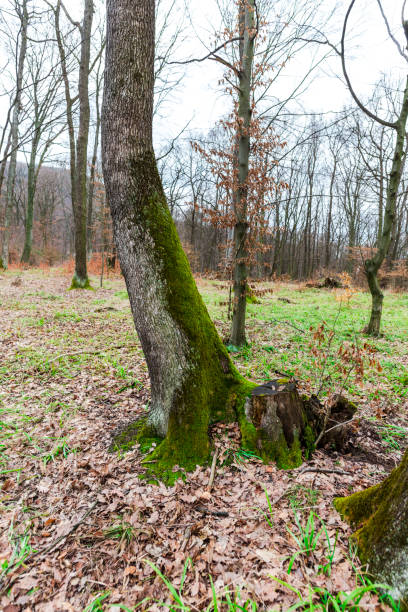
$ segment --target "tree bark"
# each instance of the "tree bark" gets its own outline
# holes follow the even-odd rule
[[[89,281],[87,273],[87,156],[90,118],[89,89],[90,50],[93,15],[94,9],[92,0],[85,0],[83,23],[81,29],[81,51],[78,88],[79,104],[79,123],[76,146],[76,190],[75,205],[73,210],[75,230],[75,270],[71,288],[85,288],[89,286]]]
[[[247,201],[250,146],[251,108],[251,91],[252,69],[254,57],[255,36],[254,31],[254,0],[246,0],[239,3],[239,10],[240,30],[243,41],[240,46],[240,61],[238,110],[237,147],[237,187],[233,199],[235,217],[234,234],[233,238],[234,248],[234,304],[230,339],[230,343],[236,346],[243,346],[246,342],[245,327],[247,284],[247,230],[248,226],[247,213]]]
[[[383,483],[345,498],[339,498],[335,500],[335,506],[342,516],[358,529],[352,537],[356,541],[360,558],[363,562],[368,564],[368,572],[381,582],[391,586],[391,595],[397,600],[402,600],[402,610],[408,610],[408,451],[406,451],[401,464],[388,477]]]
[[[54,13],[57,44],[59,52],[65,92],[67,121],[70,150],[70,163],[71,197],[74,220],[75,270],[71,285],[72,289],[89,288],[90,284],[87,273],[87,155],[90,117],[89,90],[90,51],[93,15],[94,9],[93,0],[85,0],[82,26],[78,25],[81,37],[78,88],[79,110],[79,124],[76,141],[73,114],[74,99],[71,95],[67,59],[60,27],[61,0],[58,0]]]
[[[155,464],[150,464],[156,472],[176,464],[191,469],[208,458],[209,451],[208,426],[211,421],[234,419],[238,397],[243,399],[252,386],[241,378],[231,362],[210,318],[196,286],[167,205],[156,164],[152,142],[154,39],[154,3],[149,0],[107,0],[107,35],[105,83],[102,117],[102,161],[107,197],[111,210],[116,248],[127,287],[135,325],[147,362],[151,383],[151,408],[144,427],[138,431],[142,439],[156,437],[163,440],[154,453]]]

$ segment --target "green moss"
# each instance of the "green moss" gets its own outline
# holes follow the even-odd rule
[[[70,290],[80,289],[93,290],[93,289],[88,278],[84,279],[79,278],[75,272],[74,274],[70,288]]]
[[[157,437],[152,430],[147,424],[147,419],[144,417],[135,422],[128,425],[121,431],[115,435],[109,449],[109,452],[114,452],[120,450],[125,451],[129,450],[139,443],[140,446],[140,450],[143,454],[149,452],[153,444],[159,445],[162,441],[162,438]]]
[[[220,339],[197,288],[186,256],[183,250],[162,189],[153,153],[147,153],[134,162],[134,177],[138,185],[143,185],[146,192],[141,194],[139,189],[135,189],[133,208],[134,222],[148,232],[154,244],[152,250],[166,293],[166,306],[173,320],[188,339],[190,350],[190,369],[174,399],[166,438],[154,452],[155,470],[167,470],[173,465],[177,464],[187,469],[193,469],[195,465],[205,463],[209,455],[208,429],[209,423],[220,421],[229,422],[236,419],[235,405],[247,384],[241,377],[232,363],[225,347]]]
[[[258,442],[260,447],[258,452],[265,463],[272,461],[276,461],[277,467],[281,469],[292,469],[298,467],[302,464],[302,451],[300,442],[298,436],[295,436],[293,444],[288,445],[283,432],[275,442],[268,439],[260,437]]]
[[[308,459],[312,456],[313,452],[315,449],[315,441],[316,437],[314,432],[312,428],[309,424],[306,424],[303,434],[303,438],[305,449],[305,458]]]
[[[372,515],[375,507],[375,502],[381,485],[376,485],[376,486],[354,493],[353,495],[341,498],[336,498],[333,503],[336,509],[342,517],[354,527],[358,526]]]
[[[358,553],[362,562],[369,565],[370,574],[377,580],[390,585],[393,597],[401,600],[408,597],[408,518],[407,514],[408,500],[407,488],[408,460],[408,452],[406,452],[400,465],[380,484],[345,498],[337,498],[333,504],[343,517],[358,529],[352,537],[356,544]],[[405,604],[402,609],[407,609]]]

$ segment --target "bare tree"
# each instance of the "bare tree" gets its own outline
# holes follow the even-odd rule
[[[20,26],[16,49],[16,72],[15,77],[16,81],[15,93],[13,103],[12,117],[10,127],[10,147],[11,151],[8,168],[7,181],[7,193],[4,217],[4,227],[3,234],[2,255],[0,261],[2,267],[7,268],[9,261],[9,232],[11,213],[13,207],[17,160],[17,154],[19,146],[19,126],[23,85],[24,67],[27,48],[27,36],[29,21],[28,0],[15,0],[14,7],[19,19]]]
[[[60,102],[59,93],[61,78],[59,67],[54,58],[52,48],[42,42],[40,43],[33,41],[27,55],[27,83],[26,90],[31,110],[32,131],[31,146],[28,155],[27,167],[28,171],[27,178],[27,208],[25,218],[25,238],[21,261],[28,264],[31,256],[34,213],[34,202],[39,172],[53,143],[63,131],[65,126],[61,124],[59,109]]]
[[[60,57],[62,76],[64,84],[66,107],[66,117],[69,137],[70,159],[71,195],[75,226],[75,270],[71,288],[89,288],[89,281],[87,271],[87,158],[90,116],[89,89],[89,75],[91,68],[91,38],[94,7],[93,0],[85,0],[82,24],[74,21],[69,14],[62,1],[58,0],[55,8],[51,6],[54,13],[56,38]],[[72,95],[70,79],[72,50],[67,50],[61,26],[61,11],[65,14],[71,27],[79,32],[80,40],[80,55],[79,64],[78,87],[76,95]],[[77,100],[79,104],[79,119],[77,132],[75,135],[74,112],[74,106]]]
[[[352,85],[346,69],[345,56],[345,40],[348,20],[356,0],[352,0],[348,8],[344,22],[341,41],[341,57],[344,76],[353,99],[361,110],[374,121],[385,127],[395,130],[395,145],[392,164],[388,182],[382,229],[381,233],[378,237],[376,253],[364,262],[365,271],[372,298],[372,304],[370,320],[366,328],[366,332],[371,335],[378,336],[380,332],[382,310],[384,297],[378,279],[378,272],[388,252],[390,246],[393,227],[395,220],[397,198],[406,154],[405,143],[406,127],[408,115],[408,76],[407,78],[400,109],[396,120],[392,122],[386,120],[377,115],[365,106],[355,92]],[[380,1],[377,0],[388,32],[404,59],[408,62],[408,56],[395,38],[391,31]],[[403,19],[404,12],[402,9],[402,28],[408,46],[408,22]]]

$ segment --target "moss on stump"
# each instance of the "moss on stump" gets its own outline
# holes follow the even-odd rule
[[[302,462],[302,447],[307,425],[303,403],[297,391],[295,384],[286,379],[279,379],[264,384],[253,389],[251,396],[247,398],[244,408],[245,421],[241,427],[247,435],[242,440],[243,447],[258,453],[264,461],[275,461],[280,468],[287,469],[298,467]],[[244,416],[241,415],[241,424]]]
[[[193,471],[197,465],[205,465],[209,461],[211,449],[207,426],[217,422],[238,422],[241,433],[241,445],[243,449],[249,450],[260,456],[265,463],[275,461],[279,468],[292,469],[301,465],[304,456],[307,460],[313,452],[316,438],[320,431],[322,405],[316,400],[299,396],[295,382],[282,378],[257,386],[241,377],[231,363],[230,370],[221,380],[222,384],[218,392],[208,394],[203,381],[192,383],[189,394],[195,398],[196,411],[183,415],[177,412],[170,416],[168,431],[164,439],[157,436],[147,417],[129,425],[114,437],[111,450],[128,450],[138,443],[143,454],[150,452],[143,461],[146,468],[146,476],[171,484],[186,471]],[[202,400],[205,405],[199,412]],[[340,413],[335,411],[337,419]]]

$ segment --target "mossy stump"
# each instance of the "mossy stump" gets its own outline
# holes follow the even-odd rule
[[[390,587],[389,594],[396,600],[401,602],[400,611],[408,611],[408,451],[406,451],[401,464],[393,470],[383,483],[344,498],[337,498],[334,502],[335,507],[344,519],[357,529],[352,537],[356,544],[359,556],[362,562],[367,564],[367,571],[377,580]]]
[[[245,405],[245,418],[255,429],[254,443],[256,452],[265,460],[276,460],[278,467],[287,469],[297,467],[302,463],[302,447],[308,444],[313,436],[308,435],[308,426],[303,402],[297,391],[295,383],[285,379],[279,379],[254,388],[251,395],[247,399]]]

